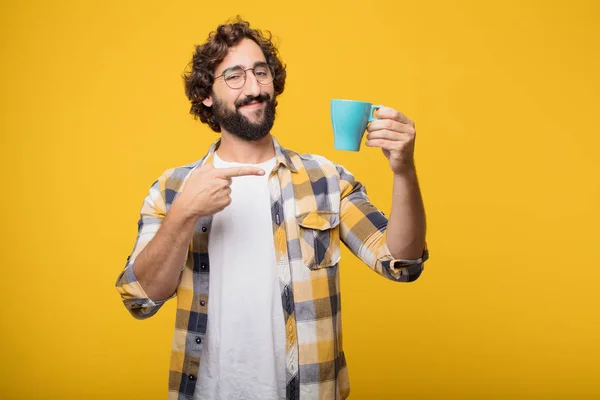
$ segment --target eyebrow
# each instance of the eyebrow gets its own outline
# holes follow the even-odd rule
[[[224,75],[236,69],[246,69],[241,65],[235,65],[223,70],[223,72],[219,75]],[[265,61],[258,61],[253,64],[253,68],[257,68],[255,67],[262,65],[267,65],[269,64]]]

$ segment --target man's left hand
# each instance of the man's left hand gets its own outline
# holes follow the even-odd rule
[[[366,146],[375,147],[380,147],[388,160],[391,168],[394,174],[399,175],[414,171],[414,151],[416,131],[414,122],[400,112],[392,108],[386,107],[381,107],[374,115],[378,118],[369,124],[367,129],[368,133],[367,137]]]

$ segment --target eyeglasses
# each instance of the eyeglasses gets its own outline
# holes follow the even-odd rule
[[[220,75],[214,78],[215,80],[222,77],[227,85],[232,89],[238,89],[244,86],[246,79],[246,75],[247,71],[253,71],[253,72],[258,83],[262,85],[267,85],[273,82],[274,78],[274,74],[272,68],[266,63],[260,63],[251,68],[245,70],[238,66],[225,70],[222,75]]]

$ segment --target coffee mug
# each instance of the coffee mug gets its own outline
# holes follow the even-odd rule
[[[374,111],[382,107],[381,105],[372,105],[372,103],[351,100],[333,99],[330,104],[331,119],[334,136],[334,148],[338,150],[359,151],[363,136],[368,124],[377,119],[373,115]]]

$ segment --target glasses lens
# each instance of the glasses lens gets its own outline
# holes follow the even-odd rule
[[[234,89],[240,88],[244,85],[245,79],[245,72],[241,68],[237,68],[232,70],[224,75],[224,79],[228,86]]]
[[[268,84],[272,82],[274,78],[273,79],[273,74],[270,67],[266,64],[262,65],[259,65],[254,68],[254,73],[258,82],[262,84]]]

